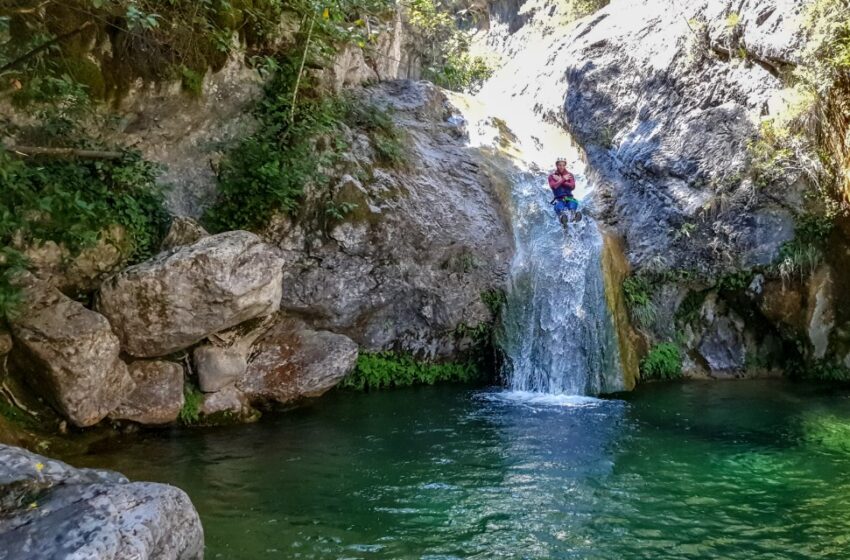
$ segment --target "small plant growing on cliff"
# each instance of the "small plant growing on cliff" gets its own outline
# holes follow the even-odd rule
[[[179,413],[179,421],[185,425],[190,425],[197,424],[200,418],[200,410],[203,400],[203,393],[190,383],[186,383],[184,387],[184,404]]]
[[[640,370],[642,379],[672,380],[681,377],[682,373],[682,358],[679,348],[676,344],[669,342],[656,344],[640,362]]]
[[[651,285],[646,277],[639,275],[634,275],[625,279],[623,283],[623,289],[630,316],[640,327],[649,327],[655,320],[657,316],[657,310],[651,298]]]

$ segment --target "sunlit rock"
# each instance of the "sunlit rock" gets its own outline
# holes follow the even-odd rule
[[[203,238],[194,244],[161,254],[150,260],[129,268],[110,278],[102,285],[97,301],[97,309],[107,317],[121,340],[124,351],[138,357],[156,357],[189,347],[207,336],[254,318],[272,314],[277,310],[281,298],[283,262],[276,249],[262,242],[258,236],[244,231],[233,231]]]
[[[117,472],[74,468],[66,464],[14,447],[0,444],[0,560],[13,560],[28,558],[69,558],[111,560],[199,560],[203,558],[203,532],[198,514],[187,495],[178,488],[163,484],[129,481]]]

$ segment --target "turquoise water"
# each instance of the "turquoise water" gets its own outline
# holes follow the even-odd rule
[[[514,394],[436,387],[367,394],[336,393],[302,409],[266,418],[259,424],[224,429],[164,432],[137,437],[70,461],[77,465],[117,468],[132,478],[168,482],[186,489],[200,512],[206,532],[207,558],[396,558],[745,559],[850,558],[850,391],[777,382],[701,382],[648,386],[620,400],[554,399],[532,402]]]

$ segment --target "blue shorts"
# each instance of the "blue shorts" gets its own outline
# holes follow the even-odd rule
[[[568,210],[574,211],[578,209],[578,203],[575,199],[569,198],[563,198],[561,199],[557,199],[554,203],[554,209],[557,215],[560,215],[563,211]]]

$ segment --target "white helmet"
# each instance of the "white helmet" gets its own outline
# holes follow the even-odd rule
[[[568,161],[566,157],[562,156],[558,156],[556,159],[556,164],[560,162],[567,163],[568,163]]]

